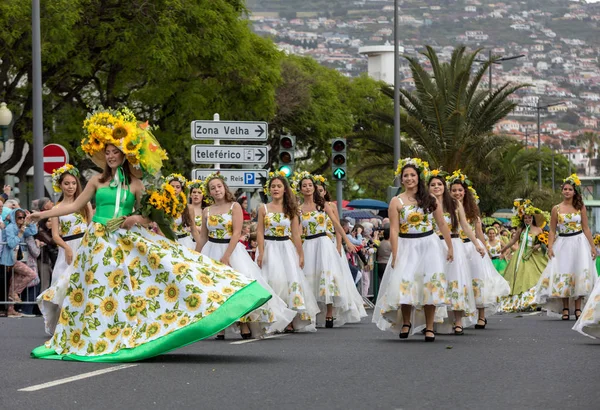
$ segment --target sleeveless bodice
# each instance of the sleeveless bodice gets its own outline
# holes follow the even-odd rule
[[[562,213],[558,212],[558,217],[557,230],[559,234],[572,233],[578,232],[582,230],[581,219],[581,213],[582,212],[578,211],[574,213]]]
[[[79,213],[74,213],[58,217],[59,222],[60,234],[61,237],[65,237],[79,234],[84,233],[87,227],[87,224],[83,216]]]
[[[433,226],[431,220],[421,207],[414,205],[404,205],[402,200],[399,197],[402,207],[399,212],[399,232],[402,234],[411,234],[427,232],[433,230]]]
[[[93,218],[93,221],[98,223],[105,224],[110,220],[117,217],[128,216],[133,213],[136,199],[134,194],[126,188],[121,188],[121,197],[118,205],[117,202],[117,188],[108,186],[97,189],[96,194],[96,212]]]
[[[232,210],[233,204],[228,212],[223,214],[210,214],[210,206],[208,209],[207,223],[208,235],[210,238],[221,239],[231,239],[233,233]]]
[[[501,256],[500,251],[502,248],[502,244],[498,239],[497,242],[495,246],[491,246],[488,242],[487,247],[488,251],[492,258]]]
[[[284,213],[276,212],[268,212],[265,204],[264,229],[264,236],[283,237],[292,237],[291,226],[291,221]]]
[[[325,211],[312,211],[310,212],[302,213],[302,218],[303,236],[310,236],[324,233],[328,233],[327,224],[328,217]]]
[[[180,216],[174,220],[171,226],[172,229],[175,234],[181,234],[188,233],[183,224],[183,220],[182,216]]]
[[[427,216],[431,223],[433,228],[436,232],[436,234],[442,236],[441,232],[438,227],[434,217],[432,213]],[[444,220],[450,232],[453,233],[452,230],[452,224],[451,217],[450,213],[446,212],[443,213]]]
[[[525,230],[524,230],[521,235],[520,239],[521,243],[525,240],[527,241],[527,242],[526,246],[529,248],[533,246],[535,239],[535,237],[530,234],[528,234],[526,240],[525,237]]]
[[[468,239],[468,237],[460,225],[459,226],[459,237],[463,240]],[[475,224],[475,222],[474,221],[468,220],[468,223],[470,227],[474,234],[476,233]]]
[[[202,224],[202,215],[200,214],[195,216],[195,225],[199,228],[201,228]]]

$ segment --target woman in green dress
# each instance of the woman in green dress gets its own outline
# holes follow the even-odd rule
[[[530,200],[518,200],[514,202],[516,214],[513,218],[513,226],[518,226],[517,232],[510,241],[500,250],[501,255],[518,241],[520,245],[508,264],[504,272],[504,278],[510,283],[511,291],[509,296],[501,298],[500,311],[513,312],[530,310],[534,309],[534,289],[548,262],[543,245],[538,237],[543,233],[542,229],[548,219],[539,208],[535,208]]]
[[[258,284],[224,265],[154,233],[144,227],[150,222],[140,215],[134,215],[134,208],[139,205],[145,187],[137,176],[143,170],[156,175],[166,155],[147,129],[141,127],[128,112],[104,112],[89,116],[84,125],[89,135],[82,143],[83,150],[105,169],[103,174],[93,177],[78,198],[73,203],[29,216],[30,221],[70,214],[80,209],[95,196],[97,209],[76,256],[56,329],[52,338],[44,345],[32,350],[35,358],[100,362],[125,362],[142,360],[167,352],[213,335],[262,305],[272,296]],[[114,221],[123,222],[116,226]]]
[[[505,258],[504,254],[500,253],[504,243],[500,240],[498,233],[497,228],[493,227],[489,227],[486,231],[487,236],[486,247],[488,253],[491,259],[494,266],[499,273],[504,276],[504,272],[506,267],[508,263]]]

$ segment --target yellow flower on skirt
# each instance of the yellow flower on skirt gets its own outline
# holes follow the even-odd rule
[[[177,285],[172,283],[168,285],[165,289],[164,294],[164,298],[166,302],[173,303],[177,301],[179,297],[179,289]]]
[[[300,307],[303,303],[302,298],[299,296],[295,296],[293,300],[293,303],[294,307]]]
[[[113,289],[114,289],[122,285],[124,276],[124,272],[120,269],[117,269],[111,273],[108,278],[109,286]]]
[[[107,342],[102,340],[99,340],[94,346],[94,351],[96,354],[100,354],[105,352],[108,346]]]
[[[134,245],[131,239],[127,237],[119,237],[117,241],[119,245],[122,249],[126,251],[130,251],[133,249]]]
[[[137,297],[134,302],[134,304],[135,308],[139,311],[141,311],[145,309],[147,304],[145,299],[142,297]]]
[[[71,304],[75,307],[80,307],[83,305],[84,299],[84,294],[83,289],[79,288],[74,288],[69,297]]]
[[[94,226],[94,236],[95,234],[96,238],[100,238],[106,235],[104,234],[106,233],[104,225],[97,223]]]
[[[194,311],[198,309],[201,305],[201,298],[199,294],[193,294],[184,299],[186,303],[186,306],[189,311]]]
[[[93,254],[95,255],[103,251],[104,249],[104,244],[102,243],[97,243],[94,247],[92,251]]]
[[[147,250],[147,245],[143,242],[139,241],[141,242],[137,242],[136,245],[135,245],[138,252],[143,255],[146,255],[148,248]]]
[[[85,283],[88,285],[92,285],[94,281],[94,277],[95,275],[93,271],[91,270],[87,270],[84,276]]]
[[[170,313],[165,313],[160,316],[160,318],[164,324],[170,324],[176,321],[178,317],[177,318],[177,314],[173,312],[168,312]]]
[[[407,219],[409,224],[413,225],[414,226],[418,225],[422,222],[423,218],[423,216],[421,213],[417,212],[414,212],[410,213]]]
[[[189,266],[187,263],[181,262],[180,263],[176,263],[173,267],[173,272],[177,275],[181,275],[187,273],[189,270]]]
[[[208,293],[208,297],[214,302],[220,302],[223,300],[223,296],[219,293],[215,291],[209,291]]]
[[[234,293],[234,289],[230,287],[225,287],[222,289],[222,293],[225,295],[232,295]]]
[[[102,300],[99,307],[101,312],[104,316],[110,317],[114,315],[118,308],[118,302],[111,296],[108,297]]]
[[[181,327],[183,327],[187,325],[190,321],[188,317],[181,317],[178,322],[178,325]]]
[[[139,289],[139,283],[138,279],[134,276],[130,276],[131,288],[131,290],[135,291],[135,290]]]
[[[148,326],[146,330],[146,336],[149,338],[156,334],[160,331],[161,327],[161,324],[158,322],[154,322]]]
[[[118,337],[120,333],[120,330],[117,326],[113,327],[113,328],[105,330],[104,335],[108,340],[113,341]]]
[[[70,339],[69,341],[72,346],[76,348],[82,348],[85,343],[81,338],[82,333],[81,330],[73,330],[71,334]]]
[[[161,258],[158,254],[154,253],[150,253],[148,257],[148,262],[150,266],[151,269],[155,270],[159,268],[161,262]]]
[[[44,293],[43,300],[50,301],[54,298],[55,293],[54,289],[49,289]]]
[[[66,325],[69,323],[70,317],[69,313],[64,309],[62,309],[61,312],[58,323],[61,325]]]
[[[87,316],[91,315],[92,314],[96,311],[96,307],[93,303],[89,302],[88,302],[84,310],[84,315]]]
[[[146,293],[146,297],[151,298],[153,298],[159,295],[160,291],[158,287],[156,286],[149,286],[146,290],[145,295]]]
[[[408,225],[406,224],[402,224],[400,227],[400,233],[404,234],[408,233],[409,229]]]
[[[214,281],[207,275],[203,274],[199,274],[196,276],[199,282],[200,282],[205,286],[210,287],[214,285]],[[237,277],[233,278],[229,278],[232,279],[237,279]]]

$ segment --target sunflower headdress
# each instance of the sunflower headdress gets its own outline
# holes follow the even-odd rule
[[[573,173],[573,174],[563,180],[563,183],[567,183],[573,186],[576,192],[577,191],[580,195],[581,193],[581,182],[577,175],[578,174]]]
[[[169,184],[173,181],[179,181],[182,186],[182,191],[185,192],[189,188],[189,184],[187,179],[182,175],[177,173],[172,173],[165,178],[166,183]]]
[[[77,168],[70,164],[66,164],[66,165],[54,170],[52,174],[52,182],[53,190],[57,193],[62,192],[60,185],[60,179],[63,174],[67,173],[75,177],[75,178],[79,178],[80,174]]]
[[[188,181],[187,185],[190,191],[190,193],[193,189],[197,189],[201,191],[204,197],[204,192],[203,187],[204,189],[204,182],[201,180],[198,179],[194,180]]]
[[[282,177],[287,180],[287,175],[285,171],[274,171],[276,172],[270,171],[272,172],[269,172],[267,180],[263,188],[263,192],[268,196],[271,196],[270,191],[270,185],[273,180],[277,177]]]
[[[326,186],[327,184],[327,180],[324,176],[320,175],[313,175],[313,178],[317,185]]]
[[[472,182],[468,179],[467,175],[463,174],[460,169],[459,170],[455,170],[452,174],[446,177],[446,182],[447,182],[449,186],[456,183],[460,183],[465,185],[468,187],[472,187]]]
[[[520,226],[525,215],[531,215],[535,219],[536,223],[539,228],[543,228],[547,222],[550,218],[547,212],[545,212],[538,208],[533,206],[533,202],[529,199],[524,199],[518,198],[513,201],[513,213],[515,214],[511,219],[511,225],[515,227]]]
[[[480,200],[480,198],[477,193],[477,192],[473,187],[469,185],[467,188],[471,193],[473,197],[475,200],[476,204],[479,204]]]
[[[431,170],[427,169],[424,174],[425,179],[427,184],[429,184],[430,180],[434,177],[439,177],[445,180],[445,178],[449,175],[448,172],[444,171],[440,169],[433,169]]]
[[[204,200],[209,204],[210,204],[214,203],[214,199],[210,196],[209,184],[212,180],[216,179],[220,179],[224,184],[226,183],[225,176],[221,175],[219,171],[217,171],[210,174],[204,179],[202,187],[202,192]]]
[[[301,185],[301,181],[305,179],[310,179],[316,187],[317,181],[314,175],[313,175],[307,171],[302,171],[300,172],[295,172],[292,178],[292,180],[291,184],[292,188],[296,193],[300,192]]]
[[[104,167],[106,163],[104,152],[106,145],[113,145],[123,152],[131,167],[131,172],[138,177],[145,175],[157,175],[162,167],[162,161],[168,158],[166,152],[160,145],[152,133],[148,123],[139,123],[132,111],[125,107],[118,110],[108,109],[97,110],[88,114],[83,124],[85,135],[81,142],[81,150],[90,157],[94,163],[100,167]]]
[[[428,162],[424,161],[419,158],[405,158],[399,160],[395,174],[395,178],[396,177],[400,176],[403,168],[407,165],[412,165],[417,169],[420,176],[424,179],[429,171],[429,166]]]

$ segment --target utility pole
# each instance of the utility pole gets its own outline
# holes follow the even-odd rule
[[[40,10],[40,0],[32,0],[32,67],[33,99],[32,116],[33,114],[33,151],[34,173],[34,199],[45,197],[43,161],[43,115],[42,92],[41,57]]]
[[[398,19],[399,9],[399,0],[394,0],[394,163],[393,168],[396,168],[401,157],[401,134],[400,111],[400,94],[399,90],[400,86],[400,79],[399,70],[400,66],[399,45],[399,23]],[[400,185],[400,178],[396,177],[394,181],[394,186],[399,187]]]
[[[492,64],[496,64],[500,65],[502,62],[516,59],[521,58],[526,56],[522,54],[518,55],[505,57],[499,57],[495,59],[492,59],[492,52],[491,48],[488,52],[488,60],[477,59],[473,60],[476,62],[483,63],[489,63],[488,74],[489,77],[488,88],[491,95],[493,89],[492,70]]]
[[[537,124],[538,154],[540,155],[540,159],[538,161],[538,189],[541,190],[542,188],[542,172],[541,149],[541,136],[540,131],[541,133],[540,120],[540,110],[549,108],[550,107],[565,104],[565,102],[562,102],[544,105],[540,105],[540,99],[538,99],[535,107],[537,111]]]

